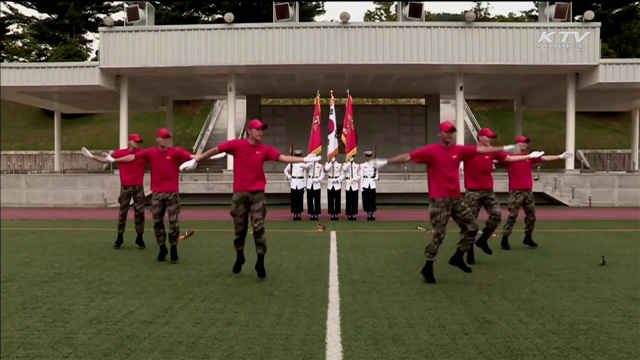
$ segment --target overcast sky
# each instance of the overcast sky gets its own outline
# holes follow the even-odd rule
[[[351,22],[362,22],[364,15],[367,10],[373,10],[375,7],[373,2],[353,2],[348,1],[344,2],[325,2],[325,14],[316,18],[317,21],[328,20],[334,20],[339,21],[340,12],[347,11],[350,15]],[[457,1],[449,2],[423,1],[425,10],[434,13],[459,13],[472,8],[474,3],[471,1]],[[532,1],[516,1],[514,2],[489,2],[490,12],[495,15],[507,15],[510,11],[519,14],[519,11],[529,10],[535,7]]]

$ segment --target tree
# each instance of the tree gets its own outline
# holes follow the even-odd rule
[[[242,2],[238,1],[228,2],[223,1],[217,2],[183,2],[161,1],[151,1],[156,9],[156,17],[155,21],[157,25],[184,24],[207,24],[225,22],[222,18],[226,12],[230,12],[234,14],[234,23],[264,23],[273,21],[273,2],[262,1],[252,2]],[[297,3],[299,4],[299,21],[306,22],[314,21],[315,17],[325,13],[324,2],[310,2],[302,1]]]
[[[573,13],[576,20],[581,21],[585,11],[590,10],[594,11],[595,15],[593,21],[601,23],[601,29],[600,33],[602,46],[601,51],[602,57],[611,58],[640,58],[640,2],[634,1],[626,1],[612,0],[614,1],[590,2],[572,2]]]
[[[483,2],[479,1],[474,1],[474,7],[470,10],[473,11],[476,15],[476,20],[474,21],[492,21],[492,17],[491,16],[489,3],[487,3],[483,5]]]
[[[112,2],[96,1],[69,2],[14,1],[6,4],[7,10],[2,10],[3,24],[3,36],[2,40],[3,54],[2,61],[28,61],[32,62],[53,61],[86,61],[90,56],[92,40],[87,36],[91,33],[96,33],[101,25],[103,16],[119,10]],[[16,4],[36,12],[42,16],[35,16],[27,15],[19,11]],[[9,29],[13,25],[13,30]]]
[[[365,12],[364,19],[365,22],[370,22],[393,21],[397,21],[396,6],[396,2],[373,2],[375,6],[375,10],[368,10]]]

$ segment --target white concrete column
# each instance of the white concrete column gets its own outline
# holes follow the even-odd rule
[[[54,169],[56,172],[61,170],[61,111],[55,111],[54,114]]]
[[[515,138],[522,136],[522,121],[523,111],[522,98],[518,97],[514,100],[515,123]]]
[[[127,148],[128,144],[128,127],[129,87],[129,83],[127,75],[121,75],[119,78],[120,107],[120,118],[119,145],[120,149]]]
[[[439,143],[439,139],[438,136],[439,132],[440,116],[440,94],[430,94],[424,96],[425,102],[425,112],[426,144]]]
[[[236,73],[228,73],[228,80],[227,107],[227,140],[236,139],[236,125],[235,127],[236,119]],[[227,170],[233,170],[233,156],[229,154],[225,157],[227,157]]]
[[[166,102],[165,111],[165,126],[169,131],[171,133],[172,137],[170,140],[170,146],[173,146],[173,139],[175,135],[173,129],[173,121],[174,117],[173,104],[173,100],[169,98]]]
[[[640,108],[636,108],[632,110],[632,140],[631,144],[632,148],[631,153],[632,162],[634,171],[639,171],[639,166],[638,162],[639,160],[639,152],[638,147],[639,149],[640,125]]]
[[[575,117],[576,87],[577,77],[575,73],[567,74],[566,113],[566,144],[565,151],[573,153],[574,157],[571,157],[565,160],[565,170],[571,170],[575,169],[574,163],[575,159]]]
[[[464,121],[464,102],[463,73],[459,72],[457,74],[456,72],[455,83],[456,109],[456,121],[455,125],[457,130],[456,135],[456,144],[460,145],[464,145],[465,124]]]

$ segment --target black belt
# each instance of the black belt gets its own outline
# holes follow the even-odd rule
[[[376,177],[372,176],[364,176],[363,178],[373,179]]]
[[[331,179],[339,178],[339,176],[329,176],[330,180]]]
[[[304,179],[304,177],[290,177],[293,179]]]

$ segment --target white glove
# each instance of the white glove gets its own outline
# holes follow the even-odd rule
[[[106,159],[108,161],[111,163],[112,163],[116,160],[110,155],[112,154],[104,152],[102,154]]]
[[[180,165],[179,170],[180,168],[180,171],[188,170],[192,170],[196,168],[197,164],[198,163],[194,160],[196,159],[192,159],[190,160],[189,160]]]
[[[84,156],[88,158],[92,159],[95,157],[85,148],[87,147],[82,147],[81,151]]]
[[[380,168],[387,165],[387,159],[375,159],[367,162],[367,164],[376,168]]]
[[[543,151],[533,151],[529,156],[531,159],[538,158],[542,157],[543,156],[545,152]]]
[[[221,152],[221,153],[211,156],[210,159],[213,160],[221,158],[225,156],[226,156],[226,152]]]
[[[319,155],[308,155],[303,159],[305,163],[310,163],[317,162],[321,160],[321,156]]]
[[[521,151],[521,148],[517,145],[506,145],[503,150],[505,153],[509,153],[513,154],[517,153]]]
[[[562,159],[567,159],[573,156],[574,155],[570,152],[565,152],[560,155],[561,160]]]

